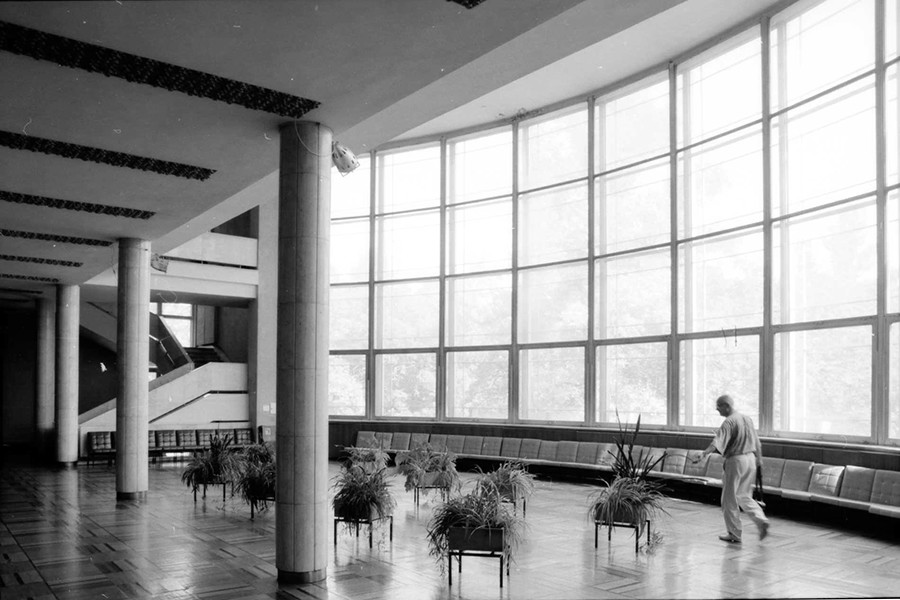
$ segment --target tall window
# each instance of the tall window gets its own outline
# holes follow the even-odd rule
[[[610,427],[618,418],[652,427],[705,432],[721,423],[714,399],[728,392],[767,436],[900,444],[900,50],[900,8],[895,0],[800,0],[692,56],[589,98],[575,98],[564,108],[517,116],[507,123],[370,153],[355,174],[333,177],[331,335],[332,414],[359,417],[518,422]],[[884,28],[884,56],[876,56],[876,32]],[[872,415],[890,415],[888,424],[873,422]]]
[[[158,302],[154,303],[150,303],[150,311],[160,316],[178,341],[184,347],[190,347],[194,345],[193,328],[193,307],[191,304],[179,303]]]

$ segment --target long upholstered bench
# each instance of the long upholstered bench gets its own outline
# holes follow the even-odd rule
[[[872,514],[900,519],[900,471],[877,469],[848,465],[831,465],[799,460],[765,457],[763,461],[763,486],[766,494],[773,497],[863,511]],[[449,451],[460,457],[493,461],[517,460],[530,465],[542,465],[611,473],[616,447],[614,443],[543,440],[532,438],[498,437],[471,435],[433,434],[410,432],[357,431],[355,446],[380,448],[390,453],[404,451],[426,443],[437,449]],[[651,476],[658,479],[721,489],[725,460],[719,454],[700,459],[703,451],[678,448],[657,448],[634,445],[633,453],[656,458],[665,454],[665,458],[653,467]]]
[[[232,441],[229,448],[240,449],[254,443],[253,432],[251,428],[227,429],[186,429],[149,431],[148,440],[148,454],[151,459],[186,453],[195,453],[209,447],[211,439],[215,436],[228,435]],[[86,454],[85,458],[90,465],[96,460],[106,460],[109,465],[116,457],[116,433],[111,431],[89,431],[87,435]]]

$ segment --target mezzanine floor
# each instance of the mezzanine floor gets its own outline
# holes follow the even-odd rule
[[[0,473],[0,592],[4,600],[97,598],[221,599],[312,598],[324,599],[555,598],[890,597],[900,595],[900,540],[878,539],[821,525],[773,517],[771,535],[761,543],[747,520],[743,545],[730,545],[716,540],[723,529],[719,507],[672,498],[668,503],[669,514],[652,525],[662,538],[652,549],[635,554],[631,530],[617,529],[609,546],[602,531],[598,550],[593,547],[593,528],[586,518],[586,498],[593,488],[590,484],[540,480],[527,508],[527,530],[504,588],[498,587],[498,560],[466,558],[451,587],[426,549],[425,528],[436,497],[428,495],[418,509],[398,478],[392,479],[397,499],[393,542],[388,539],[387,527],[377,527],[372,550],[363,531],[359,538],[341,528],[329,562],[327,581],[306,585],[279,585],[276,580],[274,508],[250,521],[249,508],[236,497],[222,501],[217,489],[195,505],[189,490],[180,483],[181,465],[151,466],[149,499],[143,504],[115,501],[115,469],[102,465],[61,471],[18,465],[7,459]]]

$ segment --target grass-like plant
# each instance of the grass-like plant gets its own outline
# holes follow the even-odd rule
[[[368,447],[346,446],[344,450],[346,454],[345,465],[358,465],[371,472],[377,471],[386,468],[390,457],[388,453],[382,448]]]
[[[333,481],[334,496],[332,501],[335,517],[350,520],[367,520],[373,517],[381,518],[391,515],[396,503],[390,491],[385,468],[370,472],[357,464],[348,464],[343,467]]]
[[[666,498],[659,483],[640,478],[618,477],[610,483],[603,482],[604,486],[589,496],[589,517],[594,521],[614,528],[617,524],[624,524],[636,527],[637,531],[636,535],[640,537],[648,519],[652,520],[660,512],[666,512],[663,503]]]
[[[203,486],[220,483],[227,481],[232,481],[240,474],[240,465],[238,457],[229,447],[232,441],[229,435],[221,436],[215,435],[210,441],[210,446],[200,454],[190,460],[182,474],[181,480],[194,491]]]
[[[398,452],[395,460],[399,473],[405,476],[404,490],[410,491],[419,486],[424,484],[427,476],[431,473],[432,481],[428,484],[449,489],[460,487],[459,476],[456,466],[456,455],[449,451],[444,452],[435,450],[431,445],[426,443],[407,451]]]
[[[528,472],[525,465],[519,461],[510,461],[502,464],[492,471],[486,473],[481,477],[491,480],[497,488],[503,500],[515,502],[519,499],[526,499],[534,492],[534,475]]]
[[[500,491],[492,478],[482,477],[476,483],[473,490],[466,494],[454,497],[436,507],[427,526],[427,535],[429,546],[429,552],[439,564],[443,573],[445,567],[444,560],[450,548],[451,529],[464,528],[474,530],[499,528],[504,530],[504,542],[503,553],[506,560],[511,558],[512,551],[520,540],[524,522],[512,512],[508,506],[502,502]]]
[[[249,504],[256,510],[265,511],[268,507],[268,501],[275,496],[276,473],[275,452],[270,444],[258,443],[247,446],[240,454],[240,474],[237,479],[236,486],[243,500]]]

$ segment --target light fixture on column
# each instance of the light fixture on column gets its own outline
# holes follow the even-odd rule
[[[359,162],[353,152],[341,143],[334,141],[332,145],[332,154],[333,164],[341,174],[348,174],[359,167]]]
[[[166,273],[168,268],[169,260],[167,257],[159,255],[158,253],[151,253],[150,266],[154,269],[161,272]]]

